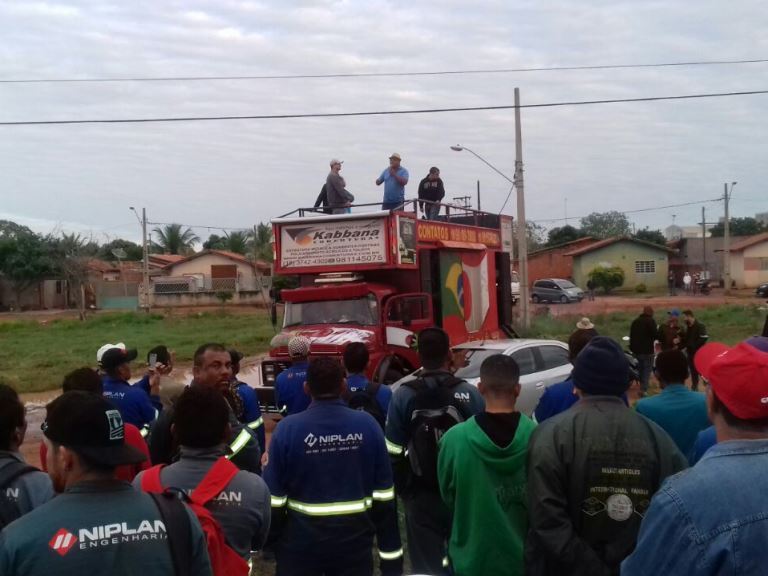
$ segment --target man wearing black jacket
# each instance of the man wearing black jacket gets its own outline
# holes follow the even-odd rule
[[[694,357],[696,353],[703,345],[707,343],[708,336],[706,328],[702,323],[698,322],[692,311],[689,309],[683,311],[684,321],[687,327],[684,336],[684,345],[686,354],[688,361],[692,384],[692,390],[697,390],[699,381],[699,375],[694,363]]]
[[[440,206],[436,204],[431,204],[430,202],[439,202],[445,197],[445,192],[443,182],[440,177],[440,170],[436,167],[431,167],[427,176],[419,182],[418,196],[419,200],[425,200],[429,202],[420,202],[420,206],[424,213],[427,220],[436,220],[440,211]]]
[[[654,344],[657,333],[657,327],[652,307],[645,306],[642,313],[632,323],[630,329],[630,350],[634,355],[638,361],[638,368],[643,396],[647,393],[649,381],[653,366],[654,348]]]

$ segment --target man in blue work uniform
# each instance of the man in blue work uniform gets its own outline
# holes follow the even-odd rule
[[[104,373],[103,382],[103,395],[118,408],[124,421],[135,426],[141,430],[146,429],[157,417],[162,409],[162,405],[159,395],[159,375],[153,375],[150,379],[150,394],[140,387],[129,384],[131,376],[130,362],[136,359],[137,355],[136,349],[126,349],[115,347],[107,350],[102,355],[100,364]]]
[[[401,165],[401,158],[398,153],[394,153],[389,157],[390,166],[382,172],[380,176],[376,181],[376,185],[385,184],[385,189],[381,210],[392,210],[403,204],[405,197],[405,187],[408,183],[409,175],[408,171]]]
[[[174,560],[182,558],[173,555],[169,540],[182,551],[186,566],[184,573],[193,576],[212,576],[204,535],[196,518],[181,502],[171,499],[165,503],[174,511],[166,517],[150,495],[133,490],[130,484],[114,478],[115,468],[120,465],[134,464],[144,459],[143,453],[125,444],[123,422],[119,412],[105,398],[89,393],[73,391],[64,393],[48,405],[46,420],[42,427],[47,450],[48,471],[54,486],[61,494],[8,526],[0,535],[0,573],[4,576],[28,576],[73,575],[104,576],[127,575],[157,576],[174,574]],[[172,528],[176,519],[184,532]]]
[[[343,369],[335,359],[325,357],[312,360],[307,371],[306,387],[313,400],[308,410],[280,421],[272,437],[264,477],[272,495],[272,539],[276,544],[277,573],[283,576],[367,576],[373,574],[372,545],[376,535],[382,575],[390,576],[401,575],[403,553],[398,529],[393,480],[383,433],[373,417],[363,412],[349,409],[340,398],[345,386]]]
[[[359,392],[367,392],[371,384],[365,374],[366,369],[369,361],[369,353],[364,343],[360,342],[352,342],[344,349],[343,360],[344,366],[347,372],[347,387],[350,395]],[[392,390],[387,386],[382,384],[376,388],[374,398],[377,405],[382,416],[382,424],[386,418],[390,401],[392,397]]]
[[[231,349],[229,351],[232,362],[232,380],[231,388],[237,395],[239,399],[238,406],[233,409],[238,420],[256,433],[263,454],[266,449],[266,444],[264,424],[260,403],[254,389],[245,382],[238,380],[237,376],[240,371],[240,362],[243,358],[243,354],[237,350]]]
[[[304,389],[304,383],[306,379],[308,364],[308,357],[311,343],[309,339],[303,336],[292,336],[288,343],[288,352],[292,363],[290,367],[279,374],[275,383],[275,401],[278,408],[281,412],[287,415],[295,414],[304,410],[309,406],[311,399]]]

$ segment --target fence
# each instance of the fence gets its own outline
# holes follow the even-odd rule
[[[109,310],[110,309],[123,309],[134,310],[138,308],[139,302],[139,283],[135,282],[107,281],[93,283],[93,287],[95,300],[94,304],[96,308]]]
[[[212,293],[228,292],[235,293],[247,291],[253,291],[268,290],[271,285],[271,277],[214,278],[203,275],[175,277],[157,277],[152,280],[153,294],[175,294]]]

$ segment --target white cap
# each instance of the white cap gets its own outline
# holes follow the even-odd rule
[[[96,355],[96,360],[99,365],[103,356],[105,352],[113,348],[118,348],[124,350],[126,349],[126,345],[123,343],[119,343],[113,344],[107,343],[98,349]]]

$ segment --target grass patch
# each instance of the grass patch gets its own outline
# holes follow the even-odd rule
[[[59,387],[64,374],[78,367],[95,365],[95,351],[106,342],[124,342],[130,347],[138,347],[139,359],[134,367],[138,369],[148,350],[161,343],[176,351],[177,363],[190,363],[195,349],[202,343],[214,341],[237,348],[249,355],[267,351],[274,333],[266,313],[242,315],[223,310],[186,315],[173,315],[134,313],[98,314],[83,322],[72,319],[56,319],[45,322],[23,321],[0,323],[0,376],[21,392],[45,391]]]
[[[755,305],[750,306],[727,306],[699,309],[695,311],[697,319],[707,327],[710,341],[722,342],[731,345],[751,336],[761,333],[766,313]],[[551,338],[567,342],[568,337],[575,329],[576,317],[555,317],[547,316],[534,319],[528,336],[538,338]],[[621,342],[621,337],[629,335],[630,324],[637,316],[637,312],[617,312],[608,314],[589,317],[601,335],[609,336]],[[657,322],[666,321],[666,311],[658,311],[656,315]]]

